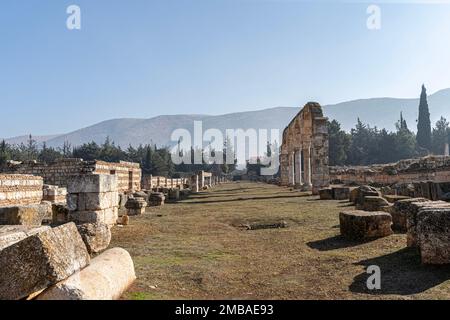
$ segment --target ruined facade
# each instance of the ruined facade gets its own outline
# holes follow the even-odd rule
[[[280,154],[280,184],[286,186],[293,186],[308,190],[312,190],[314,194],[318,194],[318,190],[329,185],[328,150],[329,146],[328,141],[327,118],[324,117],[320,104],[313,102],[309,102],[304,107],[294,118],[284,130]]]
[[[140,165],[136,163],[124,162],[114,163],[110,163],[102,161],[85,161],[82,159],[75,158],[71,159],[59,159],[52,163],[42,163],[35,161],[31,161],[19,163],[11,163],[8,168],[8,173],[34,175],[42,177],[45,184],[67,187],[68,183],[74,177],[81,174],[109,174],[117,176],[118,184],[118,191],[122,193],[130,191],[137,191],[141,189],[141,172]]]

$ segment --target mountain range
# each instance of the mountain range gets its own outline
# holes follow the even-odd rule
[[[193,134],[193,121],[202,121],[203,129],[216,128],[223,132],[227,129],[246,129],[250,128],[261,129],[277,129],[281,132],[290,121],[299,111],[302,107],[277,107],[268,109],[218,115],[163,115],[147,119],[138,119],[128,118],[108,120],[65,134],[34,137],[39,143],[46,142],[47,146],[61,147],[67,140],[73,147],[91,141],[103,143],[107,137],[122,147],[134,145],[153,143],[159,146],[167,146],[175,144],[171,139],[171,134],[175,129],[182,128],[189,130]],[[336,104],[323,106],[324,113],[328,118],[337,120],[341,125],[343,129],[348,131],[355,126],[358,118],[373,127],[384,128],[393,131],[402,111],[410,129],[416,131],[416,122],[418,111],[419,99],[378,98],[354,100]],[[442,116],[450,120],[450,89],[445,89],[428,96],[432,125]],[[11,144],[19,144],[27,140],[28,136],[13,137],[5,140]]]

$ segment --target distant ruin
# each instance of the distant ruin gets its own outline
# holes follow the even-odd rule
[[[329,151],[328,138],[327,119],[323,115],[322,108],[319,103],[309,102],[304,107],[289,124],[284,131],[280,154],[280,184],[283,186],[292,186],[306,190],[312,190],[313,194],[317,194],[319,189],[328,186],[330,181],[328,165]]]

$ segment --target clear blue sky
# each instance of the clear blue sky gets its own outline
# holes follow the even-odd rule
[[[324,104],[354,99],[384,96],[403,97],[418,97],[422,82],[426,83],[430,93],[450,86],[450,4],[412,4],[381,2],[382,28],[378,31],[368,30],[366,9],[372,2],[314,1],[200,0],[195,1],[147,0],[2,0],[0,4],[0,109],[0,138],[30,133],[37,135],[63,133],[112,118],[131,117],[148,118],[162,114],[196,113],[219,114],[279,106],[299,106],[312,99]],[[82,30],[70,32],[66,27],[66,7],[71,4],[80,5],[82,14]]]

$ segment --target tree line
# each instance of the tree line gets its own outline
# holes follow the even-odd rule
[[[431,124],[429,108],[427,100],[426,88],[423,85],[421,95],[419,106],[419,115],[417,123],[417,135],[410,130],[407,123],[402,114],[400,114],[400,118],[396,124],[396,130],[392,132],[374,127],[362,122],[358,119],[356,126],[349,133],[342,130],[340,124],[335,120],[328,122],[329,139],[330,165],[358,165],[381,164],[389,163],[398,161],[402,159],[414,158],[431,154],[443,155],[445,151],[445,146],[450,140],[450,131],[449,122],[442,116],[432,128]]]
[[[222,164],[220,165],[203,160],[203,163],[197,164],[182,164],[175,165],[172,160],[172,155],[168,147],[158,147],[154,144],[139,145],[138,147],[129,146],[125,151],[107,137],[103,144],[98,144],[95,142],[86,143],[76,147],[71,147],[70,143],[64,143],[63,147],[59,148],[48,147],[44,142],[40,148],[37,143],[30,134],[27,142],[16,145],[7,144],[4,140],[0,142],[0,172],[6,168],[8,161],[12,160],[17,161],[30,161],[34,160],[46,163],[52,163],[58,159],[67,158],[81,158],[87,161],[98,160],[112,162],[126,161],[139,163],[144,174],[177,178],[184,174],[188,174],[202,170],[211,171],[217,174],[227,174],[235,169],[237,163],[231,164]],[[219,152],[224,155],[228,152],[233,152],[230,146],[224,145],[224,150]],[[194,152],[203,152],[198,150],[191,150],[191,157],[194,158]]]

